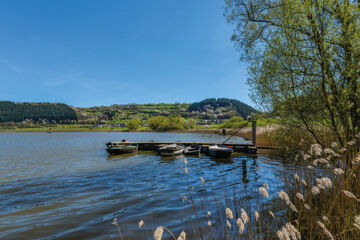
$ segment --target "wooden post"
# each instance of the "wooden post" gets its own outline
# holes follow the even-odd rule
[[[256,120],[253,120],[252,123],[252,141],[253,145],[257,146],[256,145]]]

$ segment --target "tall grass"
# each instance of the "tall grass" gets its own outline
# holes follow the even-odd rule
[[[360,173],[359,134],[354,140],[349,142],[345,148],[339,149],[334,142],[333,148],[320,149],[320,152],[313,152],[313,155],[305,155],[305,158],[312,161],[304,175],[302,180],[295,180],[294,184],[288,186],[288,190],[295,202],[298,212],[292,215],[288,220],[293,223],[301,234],[302,239],[360,239],[360,229],[356,224],[356,216],[360,215],[360,200],[357,198],[360,197]],[[304,199],[295,199],[296,195],[302,194]]]
[[[303,152],[301,158],[308,163],[308,167],[301,170],[290,179],[286,179],[286,183],[284,189],[275,194],[279,197],[269,198],[269,194],[274,195],[272,188],[266,184],[258,189],[252,189],[246,195],[238,189],[232,192],[225,192],[215,209],[208,209],[207,199],[206,195],[202,200],[193,198],[190,186],[187,196],[182,200],[191,202],[193,206],[195,217],[190,226],[183,226],[188,232],[172,233],[169,229],[160,226],[154,232],[154,239],[158,240],[162,239],[162,231],[166,230],[171,233],[171,239],[269,239],[292,240],[303,239],[315,240],[336,239],[360,239],[360,134],[352,141],[348,142],[347,147],[339,148],[336,143],[332,143],[328,148],[323,148],[317,144],[313,144],[307,152]],[[184,160],[184,174],[188,174],[187,161]],[[204,184],[207,180],[199,176],[199,184]]]

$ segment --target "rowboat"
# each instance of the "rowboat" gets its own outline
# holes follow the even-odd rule
[[[126,141],[124,142],[110,142],[106,143],[107,149],[106,149],[108,153],[113,154],[132,153],[137,151],[138,149],[138,144],[135,142],[130,142]]]
[[[182,154],[184,151],[184,146],[179,144],[168,144],[170,145],[163,146],[158,149],[159,153],[163,156],[173,156]]]
[[[209,147],[209,153],[211,156],[218,157],[231,157],[233,152],[233,149],[229,147],[222,145],[213,145]]]
[[[201,147],[200,145],[193,145],[191,146],[185,147],[184,152],[184,154],[191,155],[198,155],[200,153]]]

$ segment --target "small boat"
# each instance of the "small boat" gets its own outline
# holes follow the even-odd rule
[[[186,147],[185,146],[184,153],[184,154],[191,155],[197,155],[199,154],[201,150],[201,146],[199,145],[194,145]]]
[[[182,154],[184,151],[184,146],[179,144],[168,144],[170,145],[163,146],[158,149],[160,154],[163,156],[173,156]]]
[[[222,145],[213,145],[209,147],[209,153],[211,156],[218,157],[231,157],[233,152],[233,149],[229,147]]]
[[[106,149],[108,153],[113,154],[132,153],[137,151],[138,149],[138,144],[135,142],[124,141],[122,142],[110,142],[106,143],[107,149]]]

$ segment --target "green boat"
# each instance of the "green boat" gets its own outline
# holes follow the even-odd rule
[[[107,149],[106,149],[108,153],[112,154],[116,154],[131,153],[136,152],[138,149],[138,144],[134,142],[130,142],[124,141],[126,142],[110,142],[106,143]]]

